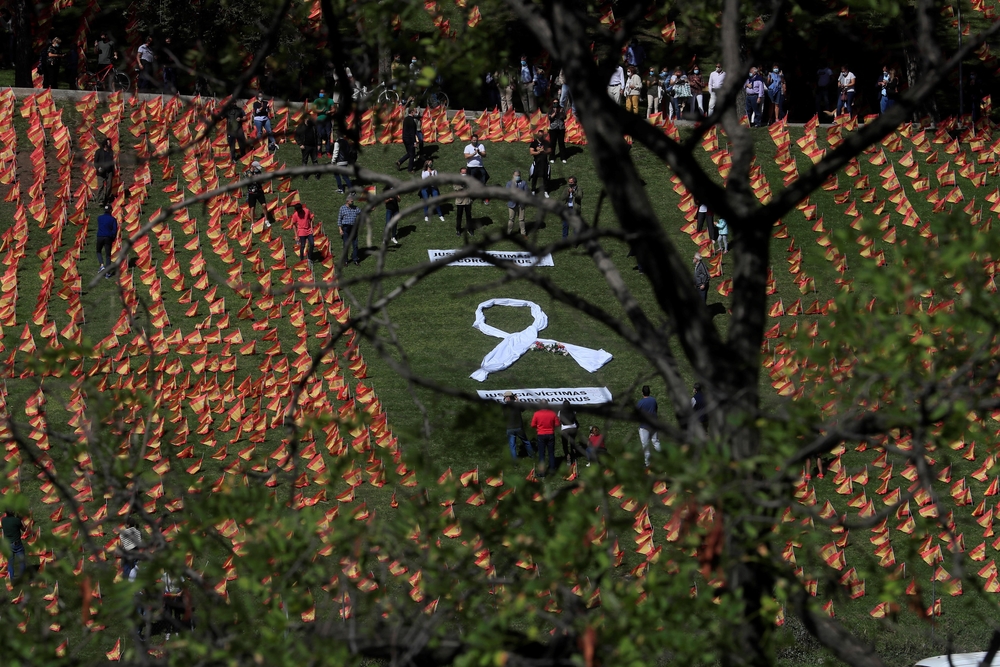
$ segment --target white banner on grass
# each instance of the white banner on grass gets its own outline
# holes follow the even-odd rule
[[[578,388],[545,388],[521,389],[478,390],[479,398],[502,402],[505,392],[510,391],[516,395],[519,402],[528,403],[536,403],[544,401],[554,404],[562,404],[565,400],[573,404],[589,404],[594,405],[612,402],[612,393],[605,387],[582,387]]]
[[[552,267],[554,263],[552,255],[548,254],[540,258],[532,253],[521,251],[488,251],[484,253],[500,260],[514,263],[520,266],[529,266]],[[490,267],[494,265],[479,257],[465,257],[448,263],[448,266],[463,266]],[[447,258],[459,252],[458,250],[436,250],[430,249],[428,252],[430,261],[439,261]]]

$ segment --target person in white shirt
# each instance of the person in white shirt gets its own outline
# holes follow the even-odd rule
[[[856,77],[844,64],[841,69],[841,73],[838,79],[838,102],[836,112],[837,116],[846,113],[849,117],[852,113],[852,108],[855,95],[855,89]]]
[[[464,156],[468,164],[466,164],[468,175],[485,185],[488,180],[489,176],[483,164],[483,158],[486,153],[486,147],[480,142],[477,134],[473,134],[471,138],[471,143],[466,146],[464,150]],[[488,205],[490,200],[486,199],[483,202]]]
[[[717,96],[721,90],[725,82],[726,74],[723,70],[721,63],[717,63],[714,71],[709,75],[708,86],[710,95],[708,109],[709,116],[714,112],[717,100]]]
[[[616,104],[621,104],[621,98],[624,92],[625,80],[625,72],[620,64],[614,70],[609,81],[608,88],[608,94],[613,99]]]
[[[137,54],[137,59],[140,69],[138,76],[139,90],[147,90],[153,85],[153,67],[155,55],[152,47],[153,39],[150,35],[145,42],[139,46]]]

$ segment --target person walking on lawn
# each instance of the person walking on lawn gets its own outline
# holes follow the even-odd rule
[[[647,422],[640,422],[639,431],[640,441],[643,452],[645,465],[649,468],[651,455],[649,447],[651,441],[656,451],[660,452],[660,444],[657,432],[653,426]],[[636,407],[641,416],[646,415],[654,419],[658,416],[658,407],[656,399],[651,396],[650,386],[644,385],[641,390],[642,394],[642,398],[637,402]]]
[[[307,259],[311,265],[314,251],[314,214],[300,202],[294,204],[294,211],[292,215],[292,222],[298,238],[299,254],[300,261]],[[308,242],[309,254],[305,256],[305,248]]]
[[[103,273],[107,270],[106,279],[110,279],[114,274],[113,270],[108,270],[112,266],[112,250],[114,242],[118,234],[118,224],[116,219],[111,213],[111,209],[110,205],[105,205],[102,213],[98,218],[97,241],[96,246],[97,254],[100,265],[99,272]]]
[[[418,157],[418,128],[416,114],[416,107],[411,106],[403,120],[402,127],[402,140],[406,154],[396,161],[397,171],[402,170],[404,162],[409,161],[407,169],[408,173],[414,173],[415,169],[415,164]]]
[[[26,555],[22,540],[25,531],[25,527],[21,519],[12,511],[8,509],[0,522],[3,534],[9,544],[8,573],[11,582],[25,572],[26,566]],[[16,563],[20,563],[20,569],[15,573]]]
[[[539,463],[543,465],[542,470],[539,476],[544,477],[555,470],[555,431],[561,425],[558,415],[549,407],[548,403],[542,403],[541,408],[533,414],[531,426],[537,433],[538,459]],[[547,454],[547,466],[545,460]]]

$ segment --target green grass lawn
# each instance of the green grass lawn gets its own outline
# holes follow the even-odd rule
[[[497,269],[448,267],[430,276],[387,308],[393,332],[413,372],[461,390],[545,387],[607,386],[622,405],[635,402],[640,385],[649,382],[667,412],[662,383],[653,378],[645,360],[612,332],[526,283],[496,283],[502,274]],[[512,469],[499,410],[483,409],[406,384],[367,344],[363,346],[369,377],[363,381],[376,390],[405,454],[429,461],[435,471],[506,468],[510,473],[527,474],[527,465]],[[868,615],[879,600],[875,591],[854,603],[824,587],[823,599],[835,598],[837,615],[883,650],[887,664],[903,665],[942,648],[943,637],[952,636],[955,648],[982,649],[989,635],[988,627],[977,620],[992,608],[966,596],[942,599],[945,611],[935,627],[905,616],[898,625],[874,621]],[[536,301],[549,317],[543,337],[609,351],[615,358],[593,375],[570,359],[533,351],[481,384],[468,377],[498,341],[471,328],[477,303],[500,296]],[[776,289],[770,303],[825,303],[840,290],[833,281],[840,276],[816,242],[820,236],[797,210],[783,220],[788,236],[774,239],[772,268]],[[206,302],[191,316],[181,298],[196,280],[188,271],[197,252],[183,248],[194,237],[175,222],[169,226],[186,286],[176,291],[164,273],[166,226],[155,233],[151,250],[170,326],[162,332],[191,335],[209,314]],[[121,312],[116,281],[102,280],[88,285],[98,266],[92,249],[97,208],[87,209],[87,239],[76,264],[83,281],[84,340],[94,344],[110,334]],[[448,206],[445,222],[417,215],[400,224],[399,245],[388,250],[386,268],[395,270],[427,260],[427,250],[460,247],[454,231],[454,212]],[[257,340],[255,356],[237,357],[233,385],[259,377],[266,330],[275,327],[285,356],[292,362],[297,335],[286,308],[259,331],[235,316],[246,301],[231,288],[221,284],[216,295],[225,298],[232,329],[239,328],[244,341]],[[682,256],[698,247],[682,229],[687,224],[665,167],[638,145],[632,152],[658,216]],[[590,258],[578,249],[556,255],[553,268],[538,269],[558,284],[608,311],[615,319],[624,317]],[[50,237],[29,214],[29,240],[18,270],[17,325],[4,327],[3,343],[8,355],[32,316],[41,288],[39,253]],[[317,214],[327,234],[334,234],[337,210],[345,198],[335,192],[334,178],[293,182],[303,202]],[[609,448],[621,465],[639,464],[641,453],[635,426],[581,416],[581,434],[595,423],[606,432]],[[557,184],[575,174],[585,195],[584,215],[592,220],[600,187],[587,151],[575,150],[567,165],[552,165]],[[201,476],[211,484],[249,443],[230,440],[223,414],[214,415],[216,446],[205,453]],[[504,183],[515,168],[526,174],[529,160],[526,144],[490,144],[486,164],[494,183]],[[622,243],[611,241],[606,248],[630,290],[650,313],[658,312],[647,283]],[[45,378],[48,425],[64,431],[70,421],[71,378]],[[28,357],[19,353],[14,376],[6,380],[10,416],[24,422],[26,398],[39,388],[39,377],[20,377]],[[58,266],[79,227],[68,221],[58,252],[54,292],[48,299],[49,317],[60,330],[69,322],[65,302],[57,295],[63,270]],[[138,220],[144,222],[170,201],[163,189],[180,177],[183,160],[174,158],[175,177],[164,182],[160,165],[153,164],[149,194]],[[810,198],[829,231],[850,223],[834,193],[820,190]],[[22,200],[27,205],[32,165],[26,122],[15,110]],[[505,202],[474,203],[473,215],[482,233],[492,234],[506,228]],[[757,133],[757,160],[773,191],[780,190],[782,175],[775,163],[775,145],[764,131]],[[790,622],[784,659],[789,665],[816,661],[819,652]],[[189,216],[197,219],[202,253],[210,271],[223,276],[233,267],[211,250],[205,235],[208,211],[192,208]],[[364,148],[360,163],[367,168],[390,172],[401,151],[398,146]],[[487,316],[488,323],[512,333],[531,322],[526,311],[495,307]],[[22,472],[22,489],[31,497],[33,515],[45,530],[54,507],[42,502],[43,495],[32,475]],[[857,534],[848,549],[848,563],[862,570],[879,571],[866,535]],[[431,147],[439,171],[455,171],[464,164],[461,142]],[[866,175],[882,200],[887,194],[878,187],[880,170],[861,155],[858,176],[839,175],[839,193]],[[801,248],[803,270],[815,279],[816,291],[802,295],[785,259]],[[390,512],[390,485],[379,490],[364,484],[357,493],[375,512]],[[897,166],[898,177],[921,219],[934,222],[930,206]],[[533,229],[530,239],[541,246],[559,239],[560,221],[549,216]],[[895,557],[908,563],[908,573],[927,583],[932,569],[903,549],[901,539]],[[306,267],[276,271],[277,260],[267,255],[264,261],[275,281],[287,278],[312,279]],[[847,498],[837,495],[829,478],[816,484],[817,494],[843,512]],[[123,164],[129,174],[135,161],[128,119],[122,121]],[[320,350],[318,319],[305,306],[309,353]],[[917,230],[900,225],[901,216],[885,208],[897,230],[897,241],[918,242]],[[227,239],[247,279],[252,277],[251,261],[232,235]],[[279,446],[283,431],[275,427],[257,447],[262,458]],[[135,270],[132,281],[140,302],[154,302],[152,290]],[[81,116],[70,106],[63,108],[63,121],[76,139]],[[297,148],[286,143],[278,152],[278,160],[294,167],[300,162]],[[872,462],[874,452],[845,454],[844,463],[853,469]],[[291,268],[293,232],[275,227],[270,232],[282,241]],[[808,326],[816,316],[783,316],[768,324]],[[376,261],[369,255],[359,268],[346,267],[341,276],[369,275]],[[51,149],[46,153],[50,203],[58,165]],[[170,353],[166,361],[178,359],[186,371],[203,355]],[[852,264],[873,261],[859,256],[860,247],[839,247]],[[221,411],[232,409],[239,395],[209,399]],[[57,447],[49,452],[61,469],[71,474],[68,458]],[[780,402],[764,375],[765,404],[771,408]],[[182,401],[183,413],[193,431],[199,420],[191,405]],[[341,295],[364,304],[370,295],[357,287]],[[952,476],[966,475],[980,465],[980,459],[957,466]],[[668,514],[654,509],[652,521],[658,537]],[[956,517],[969,536],[979,529],[969,516]],[[613,212],[605,205],[597,225],[614,226]],[[374,238],[381,238],[383,210],[374,211]],[[980,195],[965,178],[958,177],[967,199]],[[792,153],[801,171],[810,163],[793,143]],[[134,373],[148,357],[133,353],[128,371]],[[205,373],[203,379],[225,385],[226,373]],[[895,245],[875,240],[892,264]],[[730,305],[715,289],[716,279],[708,303]],[[700,163],[714,170],[708,151],[697,151]],[[335,475],[328,499],[346,488]],[[728,319],[723,311],[714,320],[724,336]],[[4,202],[0,210],[11,221],[15,206]],[[156,328],[146,314],[139,315],[149,334]],[[37,343],[42,343],[42,327],[29,325]],[[211,343],[208,355],[219,355],[225,344]],[[722,260],[723,278],[728,277],[732,256]],[[118,337],[121,347],[130,344],[136,332]],[[871,217],[873,205],[857,202],[861,212]],[[626,567],[641,558],[627,549]],[[228,455],[219,460],[210,458],[228,445]],[[819,145],[826,146],[826,128],[819,129]],[[208,290],[194,288],[192,294],[197,302]],[[501,242],[496,249],[515,249],[514,243]],[[977,501],[983,489],[971,480]],[[222,168],[229,158],[218,156],[215,163]],[[89,371],[96,362],[87,360],[82,368]],[[223,215],[223,230],[232,216]]]

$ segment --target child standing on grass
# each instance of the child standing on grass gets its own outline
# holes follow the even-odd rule
[[[722,251],[724,255],[728,253],[728,223],[721,217],[716,221],[715,226],[718,231],[718,247],[715,249]]]

